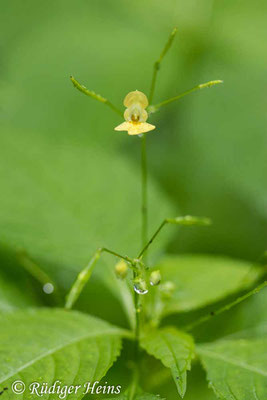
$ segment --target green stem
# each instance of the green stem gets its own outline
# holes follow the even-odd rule
[[[141,139],[141,160],[142,182],[142,233],[142,246],[144,246],[147,241],[148,231],[148,215],[147,194],[147,163],[146,142],[146,135],[143,135]]]
[[[172,218],[168,218],[164,219],[149,241],[147,242],[146,243],[140,252],[137,259],[141,259],[148,248],[152,243],[166,224],[170,224],[186,226],[195,226],[193,225],[202,226],[207,226],[211,224],[211,220],[205,217],[201,217],[189,216],[188,214],[188,216]]]
[[[190,331],[201,324],[206,322],[211,319],[211,318],[231,309],[233,307],[237,305],[245,300],[251,296],[258,293],[262,289],[267,286],[267,281],[265,281],[252,290],[243,295],[239,297],[235,300],[218,309],[215,311],[213,311],[208,314],[203,316],[194,322],[184,327],[183,329],[187,331]]]
[[[147,203],[147,165],[146,142],[146,137],[144,134],[141,139],[141,214],[142,218],[141,225],[141,237],[142,247],[147,242],[148,228],[148,215],[147,210],[148,212]],[[135,328],[135,347],[134,352],[136,361],[138,360],[139,352],[139,347],[140,325],[140,297],[138,293],[134,291],[135,318],[136,319]],[[137,272],[133,271],[133,278],[136,279],[136,273]]]
[[[160,68],[160,65],[164,57],[171,46],[174,38],[177,32],[177,28],[174,28],[169,37],[163,49],[161,54],[160,54],[159,58],[154,64],[153,74],[152,79],[149,96],[149,101],[150,105],[153,100],[155,89],[155,88],[157,77],[158,72]]]
[[[55,282],[37,263],[33,261],[27,253],[26,251],[22,250],[18,250],[17,252],[17,256],[18,260],[23,268],[34,278],[42,285],[43,290],[44,290],[44,286],[48,283],[52,284],[53,288],[52,296],[53,296],[56,303],[59,304],[61,303],[61,299],[58,290],[58,288]]]
[[[165,219],[160,225],[159,227],[148,242],[144,242],[146,243],[141,251],[138,256],[139,259],[143,257],[144,253],[146,252],[148,248],[152,243],[156,237],[160,232],[164,226],[168,223],[167,219]]]
[[[134,354],[134,358],[136,362],[138,362],[139,354],[139,347],[140,327],[140,313],[139,306],[140,308],[139,299],[139,295],[134,289],[134,296],[135,316],[135,320],[136,318],[135,325],[135,335]],[[136,272],[134,271],[133,271],[133,277],[135,280],[136,276]]]
[[[54,287],[56,285],[55,284],[45,271],[44,271],[33,261],[31,259],[27,253],[26,251],[20,250],[17,253],[18,260],[19,260],[21,264],[27,272],[33,276],[36,280],[40,282],[40,284],[44,285],[47,283],[52,283]]]
[[[114,105],[107,99],[100,95],[95,93],[95,92],[88,89],[84,86],[79,83],[72,75],[70,78],[75,88],[76,88],[83,93],[88,96],[110,107],[111,109],[122,117],[123,117],[123,113]]]
[[[150,105],[148,108],[148,112],[151,113],[157,112],[159,108],[180,99],[181,98],[198,90],[211,87],[217,84],[223,83],[223,81],[221,80],[213,80],[215,81],[210,81],[203,84],[200,84],[176,96],[166,100],[162,102],[155,105]]]
[[[132,259],[126,256],[121,255],[115,251],[104,248],[99,248],[95,253],[85,268],[79,273],[66,298],[65,309],[71,309],[78,298],[81,292],[86,284],[90,278],[93,271],[93,268],[103,252],[105,252],[112,255],[124,260],[134,266],[134,263]]]
[[[128,392],[128,400],[134,400],[136,396],[138,388],[139,372],[139,366],[136,364],[134,367],[133,376],[131,384],[129,387]]]

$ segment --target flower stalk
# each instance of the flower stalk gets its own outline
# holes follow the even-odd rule
[[[135,357],[137,362],[139,355],[139,341],[141,325],[141,295],[146,294],[148,290],[147,279],[148,281],[147,264],[148,249],[166,224],[184,225],[209,225],[211,221],[206,218],[201,218],[189,216],[164,219],[150,239],[148,241],[148,204],[147,143],[146,134],[150,131],[154,130],[155,126],[147,122],[149,115],[157,111],[162,107],[171,103],[189,94],[201,89],[213,86],[223,82],[219,80],[210,81],[204,84],[200,84],[185,92],[156,104],[152,104],[154,97],[157,78],[162,61],[170,48],[177,32],[176,27],[171,33],[159,57],[154,64],[151,84],[148,99],[145,94],[137,90],[127,94],[123,103],[126,108],[124,113],[106,98],[88,89],[79,83],[75,78],[71,77],[72,84],[80,91],[86,95],[108,106],[118,115],[125,120],[114,129],[117,131],[125,131],[130,135],[141,137],[141,245],[141,249],[136,260],[105,248],[98,249],[91,259],[86,267],[81,271],[68,294],[65,307],[70,309],[78,298],[84,286],[91,276],[93,269],[97,261],[104,251],[128,263],[126,266],[119,265],[115,271],[120,279],[126,278],[128,265],[132,270],[133,278],[132,280],[134,297],[135,317],[135,325],[134,329],[135,341]],[[164,290],[164,284],[160,284],[161,278],[160,271],[155,271],[153,275],[150,274],[150,285],[155,286],[160,285],[167,298],[171,292],[170,285],[167,288],[167,281]],[[158,322],[162,313],[158,313]]]

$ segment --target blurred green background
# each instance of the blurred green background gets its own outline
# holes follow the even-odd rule
[[[170,105],[151,117],[150,121],[157,129],[148,135],[150,230],[154,229],[163,217],[187,214],[208,216],[214,221],[210,229],[189,228],[178,232],[172,228],[163,234],[155,247],[155,257],[166,250],[170,253],[187,252],[216,253],[253,261],[259,258],[266,248],[267,226],[266,133],[267,79],[266,18],[267,4],[264,0],[226,2],[207,0],[158,0],[136,1],[120,0],[90,1],[48,0],[44,2],[33,0],[1,0],[0,73],[0,177],[1,187],[0,206],[1,280],[13,289],[15,294],[1,295],[2,309],[31,304],[33,295],[39,305],[39,296],[27,289],[28,284],[13,251],[24,248],[65,290],[97,247],[104,245],[134,256],[140,245],[140,139],[113,130],[122,121],[106,107],[86,97],[73,88],[69,78],[71,74],[83,84],[122,107],[123,98],[129,91],[137,89],[148,93],[153,65],[173,27],[177,25],[178,33],[172,48],[164,60],[160,70],[154,99],[156,103],[201,83],[215,79],[225,80],[223,85],[203,90]],[[97,274],[80,307],[122,324],[122,317],[118,316],[116,300],[103,290]],[[114,266],[106,256],[97,271],[103,277],[106,266]],[[20,301],[19,281],[23,285],[25,297]]]

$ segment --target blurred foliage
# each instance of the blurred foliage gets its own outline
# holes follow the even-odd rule
[[[40,4],[29,0],[22,4],[15,0],[11,2],[1,1],[1,25],[4,33],[1,40],[1,116],[2,134],[15,142],[14,131],[18,132],[25,147],[39,137],[49,141],[55,152],[60,148],[83,147],[84,154],[95,145],[100,146],[103,157],[114,150],[116,155],[121,154],[137,169],[139,153],[138,140],[113,131],[113,127],[120,120],[107,109],[74,91],[67,77],[72,74],[89,87],[111,99],[116,105],[121,105],[124,94],[135,88],[148,92],[153,64],[172,26],[178,26],[178,34],[172,50],[165,59],[160,72],[155,101],[160,101],[200,82],[220,78],[224,80],[224,86],[198,93],[166,108],[152,118],[158,129],[148,137],[150,172],[177,205],[186,213],[209,215],[214,221],[214,226],[207,232],[187,232],[179,244],[174,240],[170,248],[174,252],[181,250],[217,252],[253,259],[264,250],[266,243],[266,112],[265,36],[266,30],[264,15],[266,3],[259,0],[253,5],[248,1],[227,4],[209,0],[198,2],[191,0],[186,3],[168,0],[163,4],[159,1],[136,2],[107,0],[104,7],[97,0],[73,4],[66,1],[50,1]],[[50,151],[42,148],[43,153]]]
[[[252,266],[251,264],[217,256],[189,255],[183,255],[185,256],[168,257],[162,260],[156,267],[160,269],[163,281],[170,281],[174,283],[175,287],[174,292],[163,313],[167,315],[172,313],[188,311],[202,307],[215,302],[227,296],[243,289],[247,289],[263,276],[263,270],[257,266]]]

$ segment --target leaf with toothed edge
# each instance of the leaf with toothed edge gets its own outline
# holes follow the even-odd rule
[[[189,335],[172,327],[165,327],[158,330],[146,332],[146,335],[141,338],[141,345],[148,353],[161,361],[165,367],[170,368],[178,391],[181,397],[185,396],[187,372],[191,367],[191,361],[194,357],[194,345],[193,338]]]
[[[64,385],[83,385],[87,382],[99,381],[103,377],[119,355],[121,347],[121,337],[128,333],[97,318],[77,312],[68,311],[57,309],[32,309],[1,315],[0,350],[0,388],[5,387],[10,388],[13,382],[17,380],[24,381],[26,388],[24,395],[24,400],[32,398],[28,386],[33,382],[41,383],[46,382],[50,387],[57,379]],[[82,386],[77,393],[69,394],[68,399],[75,398],[75,400],[84,396]],[[8,390],[8,399],[16,399],[17,395]],[[49,395],[44,398],[49,399]]]
[[[214,391],[216,395],[219,399],[230,400],[266,400],[267,396],[267,340],[264,336],[263,338],[249,340],[245,339],[233,340],[222,340],[212,343],[197,346],[197,351],[205,370],[207,371],[207,377],[210,386]]]
[[[166,400],[166,399],[157,394],[152,394],[143,392],[140,390],[135,394],[133,396],[129,389],[127,392],[123,393],[115,398],[110,398],[110,400]],[[102,399],[105,400],[109,400],[107,399]]]

